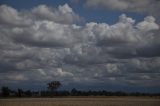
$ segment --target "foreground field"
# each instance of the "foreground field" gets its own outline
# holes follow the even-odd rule
[[[122,98],[118,97],[112,97],[107,98],[31,98],[13,99],[0,99],[0,106],[160,106],[160,99],[150,98],[140,98],[126,97]]]

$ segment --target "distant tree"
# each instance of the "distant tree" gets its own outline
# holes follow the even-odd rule
[[[30,97],[31,95],[32,97],[32,92],[29,90],[28,90],[24,92],[26,96]]]
[[[4,86],[4,87],[1,88],[2,96],[5,97],[9,96],[10,92],[10,89],[9,88]]]
[[[47,84],[48,85],[48,89],[52,92],[50,93],[54,93],[58,88],[62,86],[62,84],[58,81],[53,81]]]
[[[78,93],[77,89],[73,88],[71,91],[71,95],[72,95],[76,96]]]
[[[18,91],[18,96],[21,97],[22,97],[23,93],[23,90],[19,88],[17,91]]]

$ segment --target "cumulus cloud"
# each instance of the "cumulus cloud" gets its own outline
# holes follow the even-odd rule
[[[86,0],[86,4],[88,7],[95,8],[99,8],[113,10],[123,11],[128,12],[132,12],[145,13],[155,16],[157,19],[157,21],[160,25],[159,15],[160,5],[160,1],[158,0],[138,0],[140,1],[132,0]]]
[[[23,11],[19,11],[9,6],[5,5],[1,5],[0,8],[0,13],[1,11],[0,18],[0,23],[18,25],[26,25],[34,23],[35,20],[46,21],[44,20],[52,21],[65,24],[69,24],[78,22],[82,21],[82,17],[81,17],[73,11],[71,7],[70,8],[68,4],[64,4],[64,5],[61,6],[61,5],[57,8],[47,7],[49,6],[44,5],[40,5],[30,10]]]
[[[24,81],[48,82],[46,81],[55,79],[70,83],[75,82],[96,83],[100,82],[103,83],[118,82],[126,84],[126,83],[142,81],[142,83],[149,79],[156,82],[159,78],[160,48],[159,38],[160,40],[159,31],[159,26],[156,22],[156,19],[152,16],[148,16],[141,22],[136,23],[136,20],[126,16],[124,13],[119,17],[119,21],[112,25],[104,23],[89,22],[82,26],[75,24],[81,18],[67,4],[55,8],[44,5],[37,6],[30,10],[20,11],[6,5],[0,5],[0,39],[0,80],[8,80],[11,84],[12,80],[19,82]]]
[[[5,5],[1,5],[0,8],[0,13],[1,11],[0,17],[1,23],[5,22],[8,23],[19,24],[19,21],[21,21],[21,18],[18,13],[17,10],[16,10],[13,8]]]
[[[128,43],[129,45],[133,45],[137,42],[142,43],[146,41],[147,41],[147,44],[150,39],[151,41],[151,37],[154,37],[155,36],[151,33],[154,31],[159,29],[159,25],[154,22],[155,20],[154,18],[149,16],[144,19],[145,20],[135,25],[134,22],[136,21],[131,18],[125,16],[124,14],[119,17],[119,22],[113,25],[109,25],[104,23],[100,24],[94,23],[88,23],[87,26],[89,26],[89,29],[99,45],[105,45],[124,44]],[[142,35],[145,33],[147,33],[147,35]]]
[[[57,23],[50,21],[37,21],[30,27],[29,27],[22,29],[20,27],[19,31],[18,29],[13,29],[13,32],[15,32],[15,36],[13,36],[13,39],[16,41],[14,42],[25,43],[32,46],[32,45],[39,46],[49,46],[53,47],[60,46],[66,46],[71,44],[74,40],[74,38],[72,36],[71,29],[68,27],[72,27],[71,26]],[[24,37],[27,35],[28,35],[28,37]]]
[[[133,11],[136,12],[144,12],[148,11],[146,10],[147,8],[153,6],[151,5],[156,5],[156,3],[160,2],[157,0],[142,0],[138,1],[132,0],[86,0],[86,4],[91,7],[95,7],[99,8],[100,7],[117,10]]]
[[[74,12],[71,7],[70,8],[68,4],[64,4],[62,7],[61,5],[57,8],[55,8],[49,7],[45,5],[41,5],[37,7],[33,8],[32,13],[33,16],[37,18],[36,19],[50,20],[56,22],[61,23],[65,23],[65,24],[69,23],[73,23],[81,21],[82,18],[78,15],[74,13]]]
[[[137,27],[139,30],[143,30],[148,31],[157,29],[158,31],[159,27],[156,23],[155,25],[155,18],[151,16],[149,16],[145,18],[144,21],[138,24]]]

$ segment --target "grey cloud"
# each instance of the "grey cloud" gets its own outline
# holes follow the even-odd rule
[[[45,5],[41,5],[37,7],[33,8],[32,13],[34,14],[32,14],[36,19],[49,20],[60,23],[67,23],[65,24],[69,23],[73,23],[81,21],[82,18],[78,15],[73,12],[72,8],[67,5],[69,4],[64,4],[63,6],[59,6],[56,10],[56,8],[48,7]]]
[[[86,0],[86,2],[87,6],[99,8],[105,8],[117,10],[129,11],[140,12],[145,12],[149,9],[151,9],[149,8],[158,4],[156,3],[160,3],[159,2],[158,0],[142,0],[138,1],[132,0]]]
[[[0,23],[4,25],[4,26],[8,25],[6,26],[13,26],[11,25],[16,26],[14,25],[19,26],[25,26],[31,24],[32,20],[27,17],[23,16],[25,15],[21,13],[23,12],[20,12],[13,8],[9,6],[5,5],[1,5],[0,8],[0,13],[1,11],[0,18]]]
[[[138,23],[136,27],[140,30],[148,31],[156,29],[159,29],[159,27],[156,23],[155,25],[155,18],[151,16],[149,16],[145,18],[143,22],[140,22],[139,25]]]
[[[13,38],[15,41],[15,42],[24,43],[28,45],[35,46],[33,45],[37,46],[48,47],[65,46],[70,45],[74,40],[74,38],[72,36],[71,29],[69,27],[71,26],[56,23],[49,21],[41,21],[37,22],[31,26],[32,27],[22,29],[22,32],[17,33]]]
[[[156,22],[156,19],[152,16],[148,16],[141,22],[135,23],[135,20],[123,14],[119,17],[119,21],[112,25],[105,23],[99,23],[93,22],[87,23],[83,26],[81,26],[74,24],[78,16],[66,3],[64,6],[59,6],[58,8],[54,8],[43,5],[41,5],[30,10],[19,11],[9,6],[4,5],[0,6],[1,15],[0,16],[0,53],[0,80],[8,80],[4,83],[10,83],[15,82],[19,83],[24,82],[30,82],[30,80],[37,82],[46,82],[55,79],[69,83],[77,82],[79,83],[83,82],[98,83],[106,83],[117,82],[130,83],[134,82],[134,84],[143,79],[145,84],[148,79],[155,81],[159,78],[159,74],[155,75],[155,73],[159,73],[159,58],[160,54],[159,49],[159,26]],[[137,73],[141,73],[140,77]]]
[[[20,21],[22,20],[17,11],[17,10],[11,7],[9,7],[6,5],[1,5],[0,8],[0,13],[1,11],[0,18],[2,24],[3,22],[6,23],[4,22],[8,23],[12,23],[16,25],[19,24]]]
[[[157,21],[159,25],[160,23],[160,19],[159,21],[160,14],[159,16],[160,5],[160,1],[158,0],[138,0],[140,1],[132,0],[86,0],[85,6],[86,5],[88,7],[94,8],[98,8],[99,10],[99,8],[106,9],[122,11],[129,12],[145,13],[146,13],[153,16],[158,20],[155,21]]]
[[[9,6],[5,5],[1,5],[0,8],[0,13],[1,11],[0,18],[0,23],[4,25],[10,24],[11,25],[24,26],[32,24],[34,21],[39,20],[47,20],[56,22],[66,24],[70,24],[82,21],[84,19],[77,14],[75,13],[74,12],[71,7],[68,6],[68,4],[65,4],[56,8],[49,7],[45,5],[40,5],[30,10],[27,10],[19,11]]]

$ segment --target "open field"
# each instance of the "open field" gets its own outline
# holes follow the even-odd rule
[[[144,98],[126,97],[109,97],[105,98],[24,98],[18,99],[20,98],[12,99],[0,99],[0,106],[160,106],[160,99],[156,98]]]

